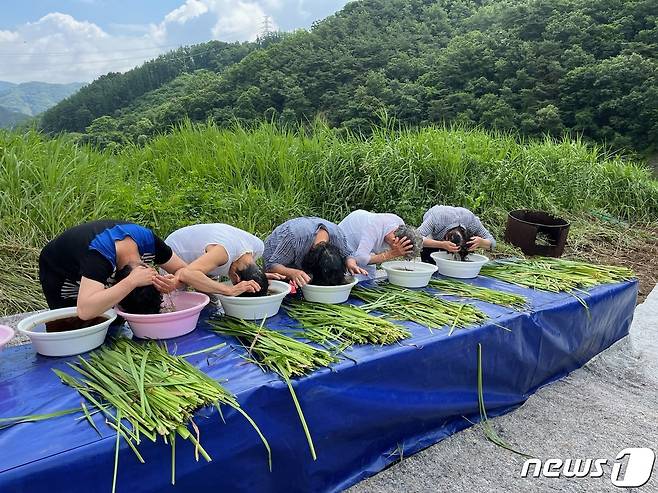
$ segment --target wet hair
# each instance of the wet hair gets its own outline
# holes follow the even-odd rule
[[[451,242],[460,248],[457,253],[460,257],[463,262],[469,254],[467,242],[470,238],[469,232],[462,226],[458,226],[447,231],[444,239]]]
[[[254,293],[244,292],[238,296],[247,297],[258,297],[267,295],[269,287],[269,282],[264,271],[255,263],[251,263],[241,270],[236,270],[236,274],[240,281],[256,281],[260,287],[259,291]]]
[[[412,260],[420,255],[423,245],[423,240],[422,235],[420,235],[414,227],[408,225],[402,224],[394,231],[394,236],[399,239],[406,237],[410,241],[413,246],[412,250],[407,253],[404,257],[407,260]]]
[[[162,301],[162,296],[158,290],[151,285],[134,288],[125,298],[120,301],[119,305],[124,312],[134,314],[151,314],[160,313]],[[134,267],[130,265],[127,265],[116,272],[115,279],[117,283],[129,276]]]
[[[337,247],[327,242],[320,242],[312,247],[305,256],[302,262],[302,268],[311,278],[311,283],[315,285],[328,286],[341,285],[346,283],[345,263],[346,259]]]

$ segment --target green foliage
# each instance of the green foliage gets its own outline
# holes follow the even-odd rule
[[[281,129],[273,124],[223,129],[213,124],[184,123],[168,135],[158,137],[142,146],[132,145],[101,151],[79,143],[68,134],[50,140],[33,131],[22,134],[0,130],[0,252],[12,252],[4,256],[6,274],[19,273],[20,282],[7,280],[0,290],[0,313],[41,307],[36,265],[38,248],[68,227],[93,219],[118,217],[151,227],[163,237],[181,226],[204,222],[227,222],[264,237],[281,222],[302,215],[318,215],[337,222],[356,208],[397,213],[411,224],[419,224],[426,209],[437,203],[461,205],[476,211],[495,232],[501,230],[508,210],[525,207],[540,208],[570,217],[594,212],[616,220],[658,221],[658,184],[645,167],[632,161],[609,157],[573,138],[556,141],[549,138],[521,143],[508,134],[431,126],[420,130],[395,129],[394,122],[384,114],[378,115],[385,125],[368,131],[369,136],[332,130],[318,120],[308,129]]]
[[[117,130],[133,143],[167,131],[186,118],[199,122],[210,119],[221,126],[270,120],[285,125],[307,123],[320,114],[330,126],[353,132],[368,132],[382,110],[408,125],[418,126],[445,122],[521,133],[525,136],[561,136],[565,130],[619,150],[653,151],[658,140],[658,2],[645,0],[364,0],[348,3],[342,11],[314,25],[310,32],[301,31],[259,44],[260,49],[248,50],[242,45],[200,45],[192,49],[210,49],[212,54],[240,50],[240,56],[225,57],[219,69],[198,64],[180,66],[174,51],[176,69],[136,91],[137,81],[150,64],[122,76],[109,74],[106,85],[101,79],[43,119],[46,130],[84,130],[94,118],[105,115],[117,118]],[[117,140],[93,127],[86,129],[92,143],[103,145]],[[99,102],[96,109],[85,103],[85,98]],[[165,58],[157,62],[163,71],[169,64]],[[76,121],[75,125],[64,122],[67,117]],[[50,119],[57,112],[62,121]],[[104,87],[113,87],[109,96]],[[209,70],[191,73],[201,67]],[[145,116],[148,122],[137,124]]]
[[[394,129],[390,120],[385,127],[374,128],[367,137],[350,133],[340,135],[319,121],[308,131],[281,130],[268,123],[250,129],[238,126],[228,131],[211,124],[198,125],[187,122],[168,135],[155,138],[144,146],[128,146],[117,152],[101,151],[75,143],[69,136],[47,139],[36,133],[0,133],[0,213],[3,220],[0,233],[24,239],[37,247],[70,225],[100,217],[122,217],[150,226],[163,235],[185,225],[209,221],[228,222],[265,236],[279,223],[297,215],[317,214],[337,221],[356,208],[395,212],[414,225],[419,223],[425,209],[439,202],[467,206],[496,224],[510,208],[533,207],[561,213],[575,213],[597,210],[618,218],[630,220],[658,220],[658,185],[644,166],[627,160],[605,156],[576,139],[553,140],[549,138],[521,143],[510,135],[454,128],[429,127],[419,130]]]
[[[84,132],[96,118],[104,116],[113,116],[116,111],[129,105],[142,96],[165,85],[181,74],[201,69],[206,69],[219,73],[227,67],[239,61],[257,46],[253,43],[224,43],[217,40],[189,47],[183,47],[163,55],[123,74],[111,73],[102,76],[70,97],[62,101],[43,115],[41,119],[41,128],[48,132]],[[96,129],[92,126],[91,133]]]

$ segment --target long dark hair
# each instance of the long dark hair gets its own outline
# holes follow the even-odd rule
[[[454,244],[459,247],[459,251],[457,253],[460,257],[463,262],[469,254],[467,242],[470,238],[470,235],[466,229],[462,226],[458,226],[449,230],[445,236],[445,241],[450,241]]]
[[[249,297],[258,297],[267,295],[269,287],[269,282],[263,270],[255,263],[251,263],[241,270],[236,270],[236,274],[240,281],[248,281],[252,280],[257,282],[260,286],[260,290],[254,293],[248,292],[244,292],[238,296]]]
[[[337,247],[327,242],[322,242],[313,246],[305,256],[302,262],[302,268],[311,278],[311,283],[315,285],[329,286],[346,284],[345,265],[346,259]]]
[[[161,309],[162,299],[161,293],[152,285],[134,288],[125,298],[121,300],[119,304],[124,312],[134,314],[152,314],[159,313]],[[126,278],[130,274],[133,269],[132,265],[127,265],[116,272],[115,279],[117,283]]]

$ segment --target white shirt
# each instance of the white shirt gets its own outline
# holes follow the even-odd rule
[[[227,276],[231,264],[246,253],[254,254],[254,260],[262,256],[264,247],[263,241],[251,234],[233,226],[219,223],[200,224],[184,227],[173,232],[165,239],[165,243],[182,259],[189,264],[205,254],[208,246],[215,245],[221,245],[226,250],[228,257],[227,262],[206,274],[212,277],[222,277]]]
[[[398,215],[387,213],[374,213],[363,210],[356,210],[351,213],[340,222],[339,226],[345,235],[349,246],[355,253],[355,258],[359,266],[374,273],[374,266],[368,266],[371,256],[375,254],[381,253],[390,249],[389,245],[384,241],[384,237],[389,233],[405,223]]]

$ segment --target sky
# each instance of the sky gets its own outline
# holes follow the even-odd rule
[[[232,41],[253,41],[262,32],[265,16],[269,16],[270,28],[286,31],[302,28],[309,28],[314,21],[325,18],[343,7],[348,0],[57,0],[2,0],[0,19],[0,80],[17,83],[31,81],[62,83],[73,82],[88,82],[109,71],[125,71],[151,58],[180,46],[199,43],[211,40]]]

